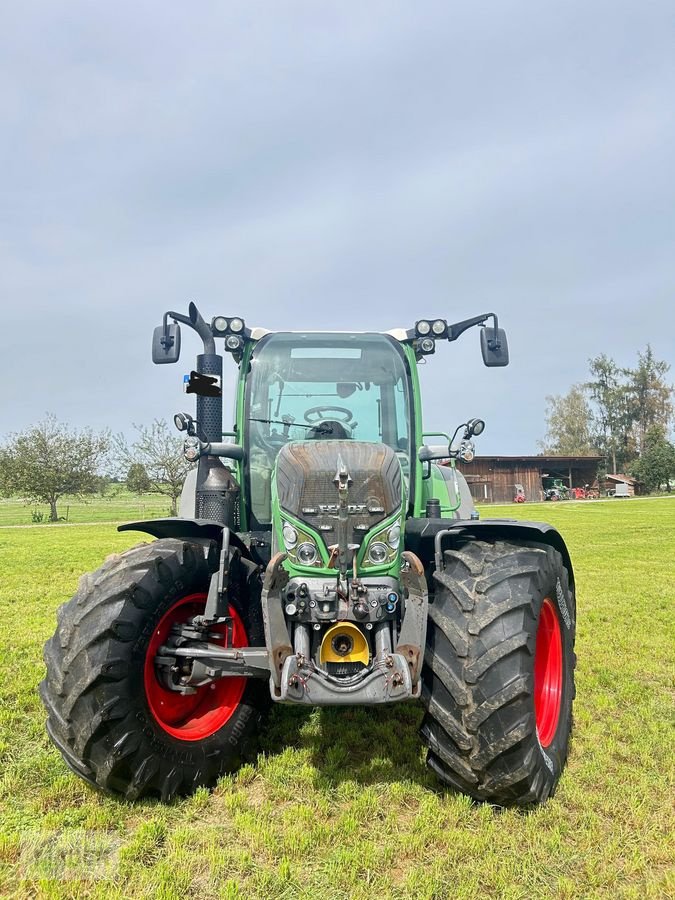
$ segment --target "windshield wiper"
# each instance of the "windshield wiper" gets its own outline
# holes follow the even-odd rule
[[[308,430],[313,430],[319,434],[333,434],[333,429],[329,427],[321,427],[317,425],[307,425],[275,419],[270,419],[249,417],[248,421],[270,424],[278,424],[289,427],[291,426]]]

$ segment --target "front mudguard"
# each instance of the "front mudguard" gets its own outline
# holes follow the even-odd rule
[[[407,548],[420,557],[426,565],[433,565],[436,557],[437,534],[444,532],[439,542],[444,550],[452,547],[452,541],[463,538],[472,538],[476,540],[492,540],[535,541],[549,545],[560,552],[569,577],[570,587],[574,590],[574,572],[569,551],[561,534],[552,526],[546,523],[506,519],[460,520],[411,518],[406,521],[405,539]]]
[[[216,520],[195,518],[168,517],[125,523],[119,526],[117,531],[138,531],[146,533],[158,538],[171,538],[193,540],[203,543],[214,541],[221,547],[223,543],[223,531],[228,527]],[[252,559],[249,549],[235,532],[230,531],[229,538],[229,545],[238,549],[245,558]]]

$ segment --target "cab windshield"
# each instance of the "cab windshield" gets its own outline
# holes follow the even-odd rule
[[[405,475],[408,470],[410,452],[408,375],[403,351],[394,339],[382,334],[344,334],[280,333],[263,338],[252,352],[250,373],[247,379],[245,437],[253,527],[271,523],[271,474],[279,449],[290,441],[319,440],[353,440],[385,443],[397,452]]]

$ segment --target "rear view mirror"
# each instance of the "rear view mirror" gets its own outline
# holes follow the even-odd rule
[[[178,324],[167,324],[166,328],[161,325],[154,329],[152,347],[152,361],[156,364],[176,363],[179,359],[181,342],[180,327]]]
[[[508,365],[509,361],[509,356],[507,339],[505,330],[500,328],[491,328],[486,326],[480,329],[480,339],[482,356],[485,366],[490,367],[502,367]]]
[[[340,398],[345,399],[350,396],[356,391],[357,385],[353,383],[337,383],[336,388],[337,393]]]

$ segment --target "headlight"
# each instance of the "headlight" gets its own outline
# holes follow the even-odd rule
[[[375,566],[391,565],[396,560],[400,550],[401,534],[401,526],[400,521],[394,520],[371,535],[361,558],[361,565],[367,568]]]
[[[213,327],[219,332],[223,332],[227,331],[228,325],[228,321],[225,317],[219,316],[213,320]]]
[[[314,565],[317,559],[318,552],[315,544],[311,543],[307,541],[300,544],[297,548],[295,554],[299,563],[308,566]]]
[[[236,317],[230,320],[230,331],[234,333],[241,333],[244,329],[244,321],[240,318]]]
[[[296,546],[298,538],[297,532],[293,526],[288,523],[284,523],[282,530],[283,539],[287,550],[291,550]]]
[[[286,520],[282,519],[281,524],[281,531],[282,541],[288,556],[289,561],[293,564],[303,566],[321,566],[324,561],[317,539],[299,526]]]
[[[399,524],[394,524],[389,530],[387,534],[387,541],[390,547],[394,549],[398,548],[400,541],[401,528]]]
[[[445,320],[434,320],[432,327],[432,330],[435,335],[440,336],[444,335],[447,327]]]
[[[375,565],[379,565],[386,562],[389,554],[389,549],[386,544],[380,541],[373,541],[369,546],[368,555],[370,562]]]
[[[228,351],[232,352],[240,349],[242,344],[242,340],[239,336],[230,334],[226,337],[225,341],[225,345]]]
[[[416,323],[416,331],[419,336],[424,336],[429,334],[431,330],[431,324],[425,320],[421,320]]]

